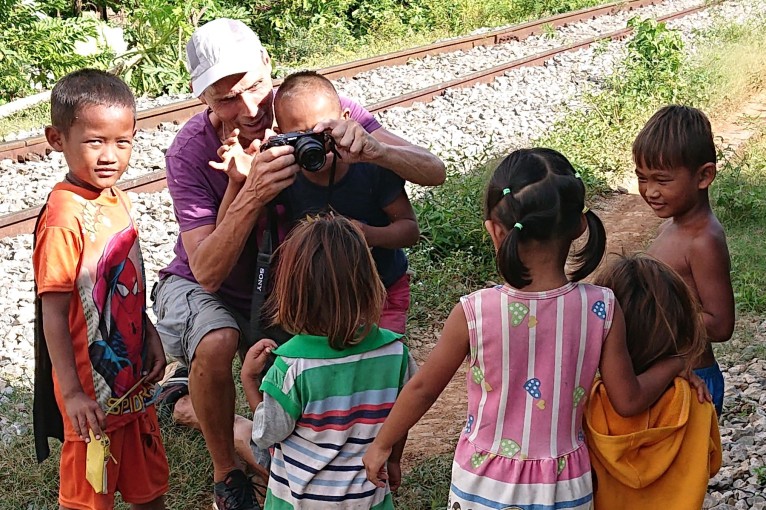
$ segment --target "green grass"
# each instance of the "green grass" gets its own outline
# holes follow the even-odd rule
[[[50,440],[51,457],[37,465],[34,450],[34,441],[28,415],[25,410],[32,410],[32,394],[18,390],[13,395],[10,402],[3,404],[2,414],[12,420],[26,422],[30,427],[30,431],[8,445],[0,445],[0,510],[47,510],[57,508],[58,484],[58,459],[61,445],[55,440]],[[168,510],[183,510],[210,509],[212,504],[212,465],[207,454],[203,437],[200,433],[180,427],[162,428],[163,442],[170,460],[170,492],[167,498]],[[127,510],[129,506],[121,502],[115,506],[120,510]]]
[[[5,510],[29,509],[34,510],[46,510],[55,508],[58,494],[58,460],[60,445],[55,441],[51,441],[51,457],[38,466],[34,456],[34,440],[31,434],[26,434],[8,447],[0,447],[0,469],[4,490],[1,490],[0,509]],[[170,481],[171,492],[167,501],[169,510],[178,510],[209,509],[212,504],[212,467],[206,454],[205,444],[201,434],[178,427],[163,430],[163,441],[169,458],[173,458]],[[115,506],[120,510],[126,510],[130,507],[122,501]]]
[[[8,134],[32,129],[42,127],[50,123],[50,103],[47,101],[0,119],[0,137]]]
[[[732,260],[732,276],[738,313],[746,315],[763,315],[766,311],[766,269],[763,264],[766,259],[766,138],[762,137],[746,148],[741,156],[729,156],[719,166],[718,176],[713,186],[712,195],[715,211],[725,228]]]
[[[414,276],[411,283],[411,304],[409,316],[409,326],[411,330],[429,329],[443,321],[460,297],[484,286],[488,280],[496,278],[494,255],[489,237],[483,226],[483,192],[488,173],[495,168],[495,162],[490,162],[484,167],[466,174],[451,174],[442,186],[428,190],[423,196],[413,202],[421,230],[421,242],[407,253]]]
[[[766,359],[766,339],[762,326],[766,312],[766,224],[766,137],[761,136],[749,142],[737,155],[725,150],[719,156],[718,174],[711,189],[711,200],[716,214],[725,229],[732,265],[731,274],[735,297],[737,316],[733,337],[728,342],[713,344],[716,357],[725,367],[748,362],[753,359]],[[762,123],[755,131],[762,133],[766,123]]]
[[[399,510],[417,510],[442,509],[446,507],[452,462],[452,454],[431,457],[419,463],[403,476],[402,485],[394,498],[395,508]]]
[[[719,158],[718,173],[711,190],[711,197],[715,212],[725,229],[732,260],[732,279],[735,290],[735,301],[740,315],[763,315],[766,311],[766,274],[764,264],[766,257],[766,137],[760,136],[753,140],[738,155],[723,150]],[[755,128],[762,133],[766,122]]]

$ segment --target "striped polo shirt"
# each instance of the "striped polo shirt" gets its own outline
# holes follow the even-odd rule
[[[408,348],[399,340],[401,335],[375,327],[360,343],[342,350],[330,348],[327,336],[297,335],[274,351],[279,357],[264,379],[260,389],[275,399],[285,411],[297,421],[292,434],[275,446],[265,508],[282,509],[300,508],[307,509],[394,509],[389,488],[377,488],[366,479],[362,458],[368,446],[376,436],[403,386],[411,375]]]

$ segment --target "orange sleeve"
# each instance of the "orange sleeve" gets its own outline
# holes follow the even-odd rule
[[[37,233],[36,245],[33,256],[33,260],[38,296],[46,292],[71,292],[75,290],[79,263],[83,247],[81,237],[73,230],[65,227],[51,226],[41,226]]]

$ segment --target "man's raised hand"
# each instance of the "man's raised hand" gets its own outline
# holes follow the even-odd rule
[[[384,147],[357,122],[351,119],[332,119],[320,122],[314,127],[313,132],[318,133],[325,131],[329,133],[335,142],[335,146],[342,159],[347,163],[364,162],[372,162],[381,157]]]
[[[240,184],[244,183],[250,171],[254,158],[259,146],[255,141],[248,148],[243,148],[238,137],[240,129],[236,128],[229,135],[217,152],[220,162],[212,161],[209,162],[210,167],[219,171],[225,172],[230,180]]]

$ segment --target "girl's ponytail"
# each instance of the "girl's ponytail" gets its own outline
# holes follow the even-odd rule
[[[604,226],[599,217],[592,211],[586,209],[584,214],[587,222],[587,227],[588,239],[584,246],[573,254],[573,266],[576,268],[569,274],[569,278],[574,281],[578,281],[583,279],[590,275],[599,265],[604,255],[606,247],[606,234]]]
[[[524,264],[519,255],[518,250],[519,241],[523,233],[523,224],[517,222],[506,235],[497,252],[496,259],[497,268],[507,282],[512,286],[516,288],[523,288],[531,283],[528,269]]]

